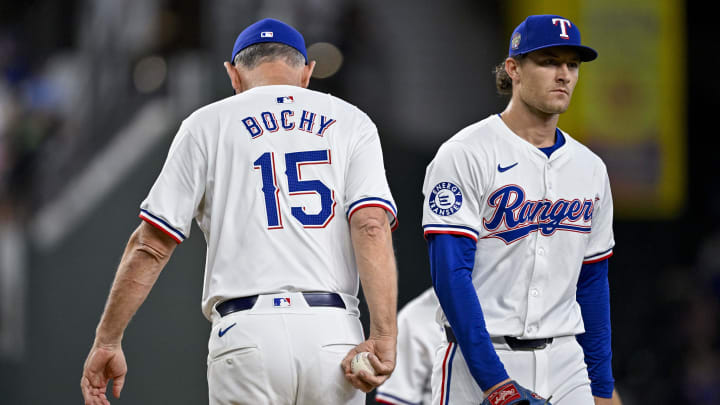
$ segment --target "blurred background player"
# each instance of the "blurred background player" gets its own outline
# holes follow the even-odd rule
[[[572,21],[556,15],[531,15],[515,28],[510,40],[508,57],[495,73],[499,92],[512,94],[506,109],[466,128],[444,143],[427,169],[424,186],[425,199],[423,225],[428,242],[433,283],[445,316],[448,343],[437,354],[432,380],[434,404],[515,404],[523,400],[542,405],[549,396],[556,405],[610,404],[613,388],[611,362],[608,269],[607,260],[613,253],[613,204],[606,167],[599,157],[557,127],[559,115],[567,110],[578,78],[580,63],[595,60],[598,52],[581,44],[580,31]]]
[[[431,374],[436,351],[444,339],[444,332],[442,327],[436,320],[439,303],[432,286],[405,305],[398,313],[398,338],[396,366],[391,377],[376,390],[375,401],[379,403],[402,405],[407,404],[418,404],[429,405],[431,401]]]
[[[436,320],[439,303],[432,287],[431,287],[409,302],[398,312],[398,337],[396,366],[390,378],[377,389],[375,399],[377,403],[397,405],[430,405],[432,392],[431,378],[436,351],[447,341],[443,328]],[[613,390],[612,405],[622,405],[619,393]]]
[[[213,323],[208,346],[208,384],[210,404],[315,404],[320,402],[362,404],[366,393],[383,382],[394,368],[396,336],[396,273],[390,233],[396,224],[395,206],[386,181],[378,133],[371,119],[355,107],[330,95],[306,90],[315,64],[308,61],[303,36],[293,28],[277,20],[264,19],[248,27],[237,37],[230,62],[224,65],[237,95],[199,109],[182,123],[160,175],[141,207],[141,224],[131,236],[122,259],[82,374],[81,387],[86,404],[105,404],[108,381],[113,378],[113,394],[119,398],[128,371],[120,341],[131,318],[143,302],[177,245],[188,237],[193,217],[204,234],[208,247],[202,303],[203,315]],[[368,351],[377,376],[349,374],[349,360],[358,351]],[[369,338],[365,341],[358,310],[358,277],[362,283],[370,314]]]

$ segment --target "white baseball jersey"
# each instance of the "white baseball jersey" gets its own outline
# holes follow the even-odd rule
[[[424,232],[462,235],[477,240],[477,245],[472,280],[481,304],[488,332],[492,336],[514,336],[528,339],[572,335],[584,332],[580,308],[576,300],[576,287],[581,265],[605,259],[611,255],[614,244],[612,229],[612,200],[606,167],[599,157],[564,132],[566,143],[548,157],[536,147],[513,133],[498,115],[493,115],[462,130],[442,145],[433,161],[428,166],[423,188],[425,197],[423,219]]]
[[[211,320],[213,304],[221,300],[258,294],[286,291],[325,291],[356,295],[359,284],[349,230],[349,218],[359,207],[378,206],[387,210],[393,229],[396,224],[396,209],[386,179],[377,129],[369,117],[355,107],[333,96],[294,86],[276,85],[257,87],[199,109],[183,122],[171,146],[165,165],[146,199],[142,202],[140,217],[164,231],[179,243],[189,236],[193,217],[206,238],[207,251],[202,304],[203,314]]]
[[[430,405],[432,389],[431,380],[436,351],[444,340],[444,332],[442,327],[436,320],[436,314],[439,307],[439,302],[432,287],[430,288],[404,306],[398,313],[398,338],[396,366],[390,378],[378,388],[375,398],[376,402],[398,405],[413,404]]]

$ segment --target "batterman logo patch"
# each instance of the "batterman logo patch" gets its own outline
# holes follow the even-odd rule
[[[463,202],[462,192],[459,187],[449,182],[441,182],[434,187],[429,197],[429,208],[435,213],[442,216],[448,216],[453,214],[459,210]]]
[[[275,298],[273,299],[273,303],[274,307],[290,307],[291,305],[290,298],[288,297],[283,297],[281,298]]]

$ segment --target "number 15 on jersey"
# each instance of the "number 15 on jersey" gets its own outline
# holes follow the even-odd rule
[[[287,195],[292,196],[306,194],[314,194],[320,197],[320,211],[315,214],[307,214],[304,207],[289,205],[292,216],[306,228],[324,228],[331,221],[334,216],[336,202],[334,196],[334,191],[319,180],[302,180],[301,166],[313,164],[331,164],[331,150],[314,150],[289,153],[285,153],[285,172],[288,182]],[[279,229],[283,228],[282,216],[280,200],[280,189],[278,185],[276,169],[275,152],[265,152],[254,163],[254,169],[259,170],[262,178],[262,192],[265,204],[268,224],[268,229]]]

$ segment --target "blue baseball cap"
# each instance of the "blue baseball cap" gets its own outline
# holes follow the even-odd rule
[[[306,64],[308,60],[307,53],[303,36],[294,28],[278,20],[270,18],[266,18],[255,23],[249,26],[239,34],[234,45],[230,61],[234,63],[235,56],[241,51],[246,48],[257,43],[272,42],[285,44],[294,48],[300,52],[305,58]]]
[[[560,16],[554,15],[531,15],[516,27],[511,36],[509,51],[510,56],[528,53],[537,50],[550,47],[561,46],[567,46],[575,48],[579,53],[581,62],[591,61],[597,58],[598,54],[595,50],[587,46],[581,45],[581,38],[579,30],[576,25],[569,20]]]

